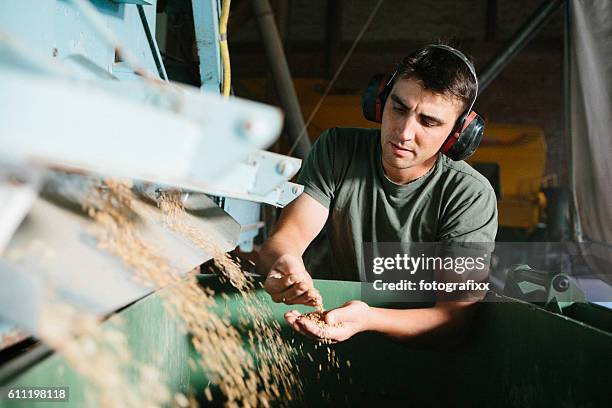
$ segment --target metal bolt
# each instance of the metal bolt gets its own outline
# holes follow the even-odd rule
[[[570,283],[567,277],[560,275],[562,276],[556,276],[553,280],[553,288],[559,292],[563,292],[569,289],[570,285]]]

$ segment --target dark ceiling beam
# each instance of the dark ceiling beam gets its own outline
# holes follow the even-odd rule
[[[305,159],[310,149],[311,145],[289,67],[284,52],[283,45],[269,0],[251,0],[252,10],[256,19],[276,91],[286,115],[285,126],[290,140],[295,146],[295,155],[300,158]]]
[[[491,82],[495,79],[508,64],[531,40],[550,19],[566,0],[545,0],[538,8],[519,29],[505,46],[497,52],[495,56],[490,60],[481,72],[479,79],[479,94],[486,89]]]
[[[241,0],[243,1],[232,2],[230,12],[231,12],[230,17],[228,21],[228,36],[230,40],[232,36],[239,32],[240,30],[248,24],[253,17],[252,8],[250,2],[245,0]]]
[[[490,42],[495,41],[497,36],[498,16],[498,0],[487,0],[485,22],[485,41]]]
[[[336,69],[336,57],[340,48],[342,37],[342,12],[343,0],[328,0],[327,4],[326,23],[325,54],[325,75],[329,80],[333,76]]]
[[[287,38],[289,21],[289,1],[285,0],[272,0],[270,2],[276,21],[279,34],[284,44]]]

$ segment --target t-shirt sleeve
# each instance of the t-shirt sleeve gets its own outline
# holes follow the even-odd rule
[[[464,201],[455,208],[451,209],[444,215],[440,229],[438,231],[438,236],[440,241],[489,243],[494,243],[497,232],[498,223],[497,200],[493,189],[488,186],[475,194],[473,199]]]
[[[443,269],[435,271],[435,279],[444,282],[465,282],[472,280],[479,282],[484,282],[488,280],[491,255],[494,249],[498,223],[497,214],[497,200],[493,189],[488,185],[479,190],[474,191],[470,199],[461,201],[444,216],[441,230],[439,230],[441,244],[438,248],[440,258],[445,259],[449,257],[456,260],[463,260],[461,272],[457,268],[449,270]],[[458,290],[451,293],[437,292],[437,301],[447,300],[476,301],[482,300],[486,294],[486,291],[477,290],[469,291]],[[466,259],[479,259],[484,263],[484,267],[479,267],[475,264],[467,265]]]
[[[298,183],[304,185],[304,192],[312,197],[326,207],[329,208],[335,192],[336,184],[334,176],[335,146],[336,139],[334,129],[330,129],[322,133],[312,147],[305,161],[304,161],[297,180]]]

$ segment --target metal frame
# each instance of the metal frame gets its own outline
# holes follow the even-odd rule
[[[301,165],[301,160],[265,151],[258,151],[253,153],[245,160],[234,164],[222,175],[203,183],[192,182],[181,185],[187,191],[204,193],[215,196],[232,198],[269,204],[279,207],[284,207],[300,195],[303,191],[303,186],[285,181],[295,176]],[[149,183],[140,186],[144,193],[152,199],[156,197],[157,191],[171,189],[172,185]]]
[[[138,12],[142,22],[143,28],[153,56],[158,72],[159,76],[167,82],[168,78],[156,40],[152,32],[151,32],[149,24],[147,20],[146,14],[142,5],[138,4],[137,6]]]
[[[479,77],[479,94],[483,92],[508,64],[529,42],[550,19],[554,14],[566,0],[548,0],[543,3],[526,21],[514,35],[507,45],[497,52],[497,54],[490,60],[482,71]]]
[[[133,4],[141,6],[146,5],[150,5],[152,4],[144,0],[109,0],[115,3],[129,4]]]
[[[284,51],[282,41],[279,34],[273,12],[268,0],[251,0],[254,12],[272,75],[276,91],[282,106],[286,112],[286,125],[287,133],[292,142],[297,142],[295,153],[300,158],[306,158],[311,145],[291,75]]]
[[[93,221],[83,215],[79,199],[67,192],[73,183],[87,185],[87,179],[100,180],[96,174],[139,180],[200,192],[220,194],[282,206],[301,193],[301,187],[286,182],[299,170],[300,160],[258,150],[271,145],[282,129],[282,113],[276,108],[236,98],[224,100],[215,92],[203,92],[196,88],[160,81],[151,72],[165,75],[146,17],[140,6],[81,0],[41,0],[35,4],[30,0],[0,5],[0,32],[0,55],[0,145],[0,164],[13,163],[28,169],[34,164],[41,166],[66,167],[93,174],[89,176],[56,174],[58,190],[49,190],[50,180],[45,179],[43,198],[30,193],[17,207],[19,216],[11,216],[11,225],[0,225],[9,240],[2,258],[7,267],[0,266],[1,282],[8,282],[16,269],[23,270],[23,278],[37,282],[19,287],[59,288],[62,299],[88,312],[105,315],[151,292],[152,288],[132,281],[133,272],[115,257],[98,249],[90,231]],[[142,201],[137,226],[140,235],[155,245],[177,270],[186,273],[212,257],[180,234],[168,230],[156,205]],[[188,221],[220,251],[235,249],[242,228],[203,193],[191,198],[199,208]],[[42,298],[42,291],[28,293],[28,301],[14,303],[9,295],[19,292],[0,284],[0,308],[5,316],[35,331],[34,321],[37,315],[35,303]],[[39,13],[40,25],[26,29],[18,23],[33,17],[22,12],[30,8]],[[117,55],[130,57],[118,63],[114,60]],[[50,255],[41,258],[39,245]],[[28,222],[20,223],[27,211]]]
[[[106,315],[148,294],[155,288],[144,282],[136,281],[132,270],[113,255],[99,249],[91,232],[96,223],[80,211],[80,197],[89,191],[89,186],[94,179],[79,175],[65,175],[58,174],[52,182],[53,188],[48,187],[44,198],[37,198],[28,215],[28,221],[19,227],[0,260],[0,315],[4,318],[17,323],[32,333],[36,333],[38,313],[47,301],[64,301],[92,315]],[[146,242],[152,244],[160,256],[168,260],[171,265],[184,275],[213,257],[214,253],[203,250],[178,233],[169,230],[155,204],[142,201],[135,207],[136,233]],[[206,196],[199,196],[198,204],[204,217],[187,215],[187,222],[195,228],[217,248],[224,252],[233,249],[238,241],[240,226]],[[51,289],[54,298],[47,297]],[[16,297],[28,301],[15,301]]]
[[[33,204],[38,194],[41,182],[42,172],[40,169],[23,167],[10,167],[4,166],[0,168],[0,256],[13,235],[26,216]]]
[[[222,77],[220,58],[219,33],[219,12],[217,0],[192,0],[192,5],[193,17],[197,49],[200,63],[199,68],[202,90],[219,93]]]
[[[570,3],[566,2],[563,9],[564,13],[564,71],[563,80],[564,102],[564,136],[566,149],[564,153],[567,161],[567,177],[569,181],[569,191],[570,197],[569,214],[571,226],[570,227],[573,240],[577,242],[584,242],[578,208],[577,198],[575,192],[575,182],[573,162],[572,134],[571,107],[571,52],[572,48],[570,43],[571,21]]]
[[[248,159],[237,164],[217,180],[203,187],[207,193],[222,196],[270,204],[279,207],[283,207],[302,193],[304,187],[285,181],[295,176],[301,165],[301,160],[265,151],[259,151],[250,155]]]
[[[28,75],[6,68],[0,77],[1,99],[7,102],[0,112],[0,141],[3,145],[1,156],[83,169],[99,173],[194,188],[211,183],[256,150],[271,144],[281,130],[282,116],[277,109],[252,102],[234,99],[229,105],[221,97],[184,88],[164,87],[157,84],[112,82],[98,86],[97,82],[75,81],[61,81]],[[38,120],[30,121],[20,120],[24,111]]]

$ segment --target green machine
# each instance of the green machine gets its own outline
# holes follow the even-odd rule
[[[556,315],[533,305],[491,294],[491,300],[480,304],[472,327],[463,343],[451,348],[428,349],[394,342],[373,333],[363,333],[344,343],[322,346],[293,332],[289,327],[282,323],[283,338],[294,346],[296,365],[303,383],[304,395],[302,401],[294,401],[290,406],[369,406],[381,403],[405,406],[462,407],[496,406],[521,407],[563,406],[574,407],[604,407],[609,403],[610,377],[608,373],[612,354],[612,336],[610,332],[610,312],[595,307],[589,313],[600,314],[600,323],[607,326],[607,330],[588,325],[573,319]],[[169,375],[169,383],[175,392],[195,392],[203,406],[223,406],[223,398],[212,385],[213,401],[208,403],[202,392],[209,385],[206,374],[200,370],[192,370],[187,363],[188,358],[195,355],[188,336],[178,330],[176,321],[166,313],[160,292],[144,298],[119,313],[125,323],[129,345],[139,360],[153,362],[159,350],[164,350],[163,370]],[[31,365],[2,370],[2,381],[4,385],[35,386],[70,386],[70,401],[61,406],[82,407],[86,402],[84,381],[57,355],[52,354]],[[361,284],[330,281],[315,281],[329,308],[360,297]],[[216,290],[217,306],[229,310],[236,323],[243,300],[233,287],[221,283],[216,276],[201,276],[200,285]],[[266,294],[259,292],[258,296],[273,310],[272,320],[283,322],[282,316],[290,307],[272,303]],[[318,365],[328,362],[327,347],[333,348],[340,366],[321,370]],[[27,406],[19,403],[3,401],[4,406]],[[36,406],[57,406],[57,401]]]

